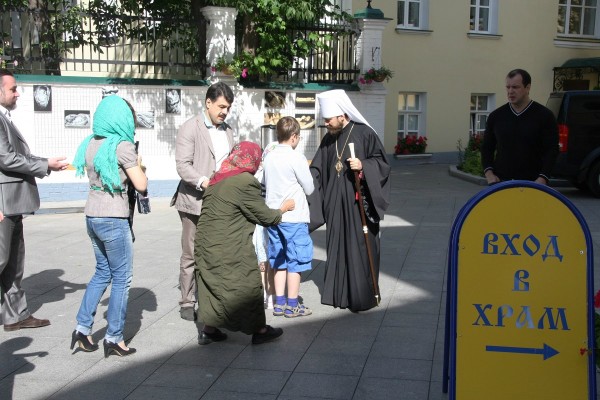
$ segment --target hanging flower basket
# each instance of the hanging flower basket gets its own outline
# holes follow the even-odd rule
[[[226,75],[230,76],[234,74],[234,70],[231,65],[228,65],[221,68],[221,74],[222,72],[225,76]]]
[[[386,81],[393,77],[394,73],[389,69],[383,66],[377,69],[371,68],[358,78],[361,84],[370,84],[374,81],[377,82],[381,82]]]

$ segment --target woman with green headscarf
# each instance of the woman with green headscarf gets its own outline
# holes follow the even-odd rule
[[[140,194],[147,191],[147,179],[141,167],[134,143],[135,113],[131,105],[119,96],[109,95],[102,100],[94,113],[92,134],[84,139],[78,149],[73,163],[79,176],[83,176],[87,170],[90,188],[85,208],[87,231],[91,239],[96,261],[95,273],[88,284],[77,317],[77,325],[72,334],[71,350],[77,342],[80,349],[88,352],[98,350],[98,344],[93,342],[91,335],[97,306],[108,285],[112,283],[107,315],[108,325],[103,343],[105,358],[112,352],[120,356],[124,356],[134,353],[136,349],[127,347],[124,341],[123,332],[126,316],[128,295],[133,273],[133,241],[128,219],[129,215],[129,206],[127,192],[128,186],[132,185]]]

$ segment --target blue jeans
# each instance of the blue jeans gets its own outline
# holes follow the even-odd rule
[[[123,331],[125,323],[129,289],[131,284],[133,272],[133,244],[129,224],[127,218],[110,218],[86,217],[87,232],[91,239],[96,261],[96,270],[87,287],[77,316],[77,330],[86,336],[91,334],[97,307],[108,285],[112,283],[107,315],[108,326],[105,337],[106,341],[116,343],[123,341]]]

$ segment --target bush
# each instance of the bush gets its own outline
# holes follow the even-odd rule
[[[459,162],[457,168],[463,172],[478,176],[484,176],[481,160],[481,154],[480,150],[482,141],[482,135],[478,134],[476,135],[470,135],[468,144],[466,148],[463,148],[461,139],[458,140],[457,146],[459,153]]]

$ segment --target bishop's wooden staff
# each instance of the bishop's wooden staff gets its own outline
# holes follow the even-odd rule
[[[361,191],[361,186],[360,182],[359,171],[354,171],[355,185],[359,207],[366,248],[367,250],[368,259],[372,281],[374,295],[376,299],[377,306],[379,306],[381,299],[376,277],[368,233],[368,226],[367,228],[365,213]],[[354,145],[353,143],[349,143],[348,146],[351,154],[351,158],[355,158]]]

